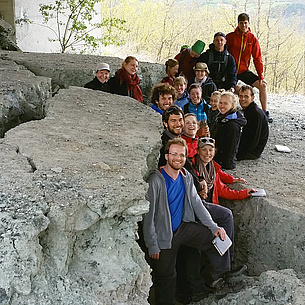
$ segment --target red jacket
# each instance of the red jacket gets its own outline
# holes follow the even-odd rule
[[[189,52],[189,49],[184,49],[184,50],[175,56],[175,58],[179,63],[179,69],[178,71],[179,75],[183,75],[186,77],[187,81],[192,79],[195,77],[195,73],[193,69],[193,68],[196,64],[197,60],[197,58],[191,56]]]
[[[182,138],[186,141],[188,149],[188,156],[189,158],[193,158],[197,153],[198,143],[198,139],[200,139],[196,136],[195,138],[191,138],[183,134],[181,134],[181,138]]]
[[[250,197],[250,195],[248,195],[247,189],[240,190],[240,191],[232,189],[225,185],[225,183],[230,184],[234,183],[233,182],[234,177],[229,174],[224,172],[221,170],[221,166],[213,160],[214,165],[216,173],[215,175],[212,202],[215,204],[219,204],[219,200],[218,197],[225,198],[223,199],[237,200],[241,200]],[[193,164],[195,164],[195,158],[192,159]]]
[[[237,27],[234,32],[232,32],[226,35],[226,41],[227,48],[229,52],[234,58],[236,62],[237,74],[240,74],[248,70],[249,70],[250,60],[252,55],[253,60],[259,79],[264,79],[263,74],[263,65],[260,46],[258,40],[251,32],[250,27],[247,33],[243,34],[239,31],[239,27]]]

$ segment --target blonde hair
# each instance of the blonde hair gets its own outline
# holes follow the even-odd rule
[[[214,91],[211,95],[212,97],[214,95],[220,97],[222,93],[223,92],[218,91]]]
[[[128,56],[122,61],[121,68],[124,68],[125,64],[126,65],[133,60],[136,60],[139,64],[139,62],[136,57],[132,56]]]
[[[187,85],[187,82],[184,76],[179,76],[175,78],[173,84],[173,86],[179,85],[183,85],[183,84]]]
[[[232,103],[232,110],[236,111],[238,106],[238,103],[239,101],[237,96],[231,92],[226,91],[221,93],[221,97],[224,96],[225,96],[229,97]]]

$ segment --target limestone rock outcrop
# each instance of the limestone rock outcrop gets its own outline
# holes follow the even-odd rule
[[[147,304],[147,297],[151,283],[150,270],[137,243],[137,223],[149,207],[145,197],[147,186],[145,179],[151,170],[155,168],[159,152],[161,124],[160,116],[147,106],[129,98],[81,88],[85,83],[93,78],[93,71],[98,62],[105,61],[111,65],[112,75],[119,67],[122,59],[106,57],[53,54],[35,54],[1,51],[0,56],[0,132],[4,138],[0,139],[0,217],[0,305],[103,304],[138,305]],[[243,291],[220,297],[214,295],[204,300],[202,304],[284,304],[300,305],[305,303],[304,288],[304,207],[304,197],[300,184],[304,179],[304,167],[303,142],[304,134],[302,109],[291,119],[287,110],[293,109],[285,105],[283,114],[274,113],[275,121],[270,129],[271,136],[265,152],[259,161],[247,160],[241,162],[233,175],[247,178],[249,187],[265,187],[269,197],[240,201],[222,202],[234,211],[236,234],[235,260],[239,263],[247,263],[250,276],[240,278],[245,284]],[[164,76],[164,66],[150,63],[140,63],[139,72],[142,89],[147,99],[152,86]],[[290,139],[289,145],[294,151],[289,157],[274,154],[274,145],[278,138]],[[291,182],[295,174],[299,179]],[[290,198],[283,201],[287,193]],[[294,107],[301,107],[297,101]]]
[[[74,87],[62,91],[47,101],[49,105],[46,118],[38,121],[32,121],[21,125],[7,132],[0,145],[1,163],[0,195],[1,199],[1,253],[6,253],[2,257],[0,286],[11,304],[145,304],[150,284],[149,268],[144,259],[144,255],[136,243],[137,222],[148,207],[145,197],[147,186],[143,179],[155,164],[149,160],[157,160],[159,134],[158,129],[160,116],[156,114],[148,107],[130,98],[119,97],[106,93]],[[146,125],[146,130],[139,132],[137,125]]]
[[[18,47],[14,41],[14,31],[10,24],[5,21],[1,15],[0,16],[0,49],[5,50],[16,51],[20,51],[19,47]]]

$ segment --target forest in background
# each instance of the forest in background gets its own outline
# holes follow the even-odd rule
[[[250,14],[250,29],[259,40],[262,52],[264,67],[264,76],[268,83],[268,90],[273,93],[288,93],[293,94],[298,93],[305,94],[305,32],[304,27],[305,5],[290,2],[294,9],[287,14],[288,2],[283,4],[273,0],[266,1],[258,0],[249,1],[245,0],[238,1],[234,0],[229,3],[211,1],[204,1],[152,0],[103,0],[102,5],[102,18],[120,18],[126,21],[127,31],[123,32],[111,27],[107,27],[107,35],[119,36],[124,35],[122,46],[110,47],[112,55],[123,57],[133,54],[141,60],[163,63],[178,54],[182,45],[186,44],[191,45],[199,38],[206,43],[205,51],[213,39],[214,33],[221,31],[226,34],[234,30],[237,25],[237,17],[239,13],[246,12]]]

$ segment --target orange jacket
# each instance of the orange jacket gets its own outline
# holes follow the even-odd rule
[[[237,74],[240,74],[248,70],[249,70],[250,61],[252,56],[253,60],[259,79],[264,79],[263,74],[263,65],[260,46],[258,40],[251,32],[250,27],[248,32],[244,34],[239,31],[239,27],[237,27],[234,32],[232,32],[226,35],[226,41],[227,48],[229,52],[234,58],[236,62]]]

